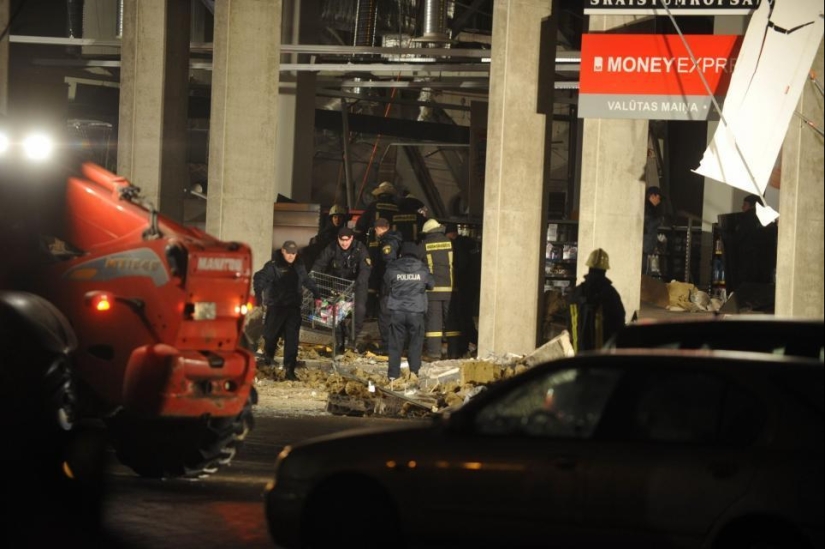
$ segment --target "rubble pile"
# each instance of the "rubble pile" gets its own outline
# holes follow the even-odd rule
[[[308,387],[327,394],[326,411],[338,415],[406,417],[426,417],[460,406],[490,386],[520,373],[538,363],[573,354],[568,334],[564,332],[529,355],[488,356],[482,359],[475,358],[444,360],[423,364],[417,376],[402,362],[402,378],[390,381],[387,377],[387,357],[367,352],[362,354],[349,350],[333,358],[329,346],[302,344],[299,350],[299,361],[304,365],[296,370],[300,382],[284,381],[285,371],[279,366],[258,366],[259,377],[285,386]]]

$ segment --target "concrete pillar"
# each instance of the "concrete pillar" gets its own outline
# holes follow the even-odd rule
[[[10,28],[8,33],[0,39],[0,115],[6,114],[8,102],[8,86],[9,64],[9,40]],[[0,32],[4,31],[9,23],[10,12],[9,7],[11,0],[0,0]]]
[[[222,239],[245,242],[252,247],[254,268],[258,269],[271,257],[272,245],[273,206],[276,196],[276,143],[278,119],[278,97],[281,33],[281,0],[241,0],[215,2],[215,20],[208,179],[209,183],[206,222],[206,231]]]
[[[629,320],[640,305],[640,292],[645,183],[644,179],[648,144],[648,120],[586,119],[583,124],[583,134],[579,214],[577,283],[588,270],[586,259],[595,248],[603,248],[609,255],[611,269],[606,273],[621,296]],[[590,32],[604,31],[628,24],[638,18],[633,16],[590,16]]]
[[[497,0],[493,5],[493,42],[490,81],[488,131],[483,227],[483,256],[478,355],[513,353],[525,354],[534,350],[537,343],[539,297],[543,286],[544,242],[546,228],[542,226],[545,116],[538,113],[538,83],[542,20],[550,16],[552,3],[548,0]]]
[[[118,138],[118,173],[142,189],[143,194],[165,215],[182,222],[184,190],[188,185],[187,140],[190,2],[177,0],[124,0],[124,24],[121,52],[121,83]]]
[[[825,236],[823,188],[824,175],[823,168],[824,157],[821,137],[797,117],[792,117],[783,145],[780,193],[780,207],[775,311],[778,316],[822,319],[825,314],[825,286],[823,256],[823,244]],[[812,83],[807,83],[803,91],[797,109],[806,119],[821,122],[823,109],[823,96]],[[823,44],[821,41],[812,68],[821,83],[823,72]]]
[[[314,150],[314,124],[316,72],[292,72],[281,76],[279,87],[278,110],[279,127],[277,145],[277,159],[276,193],[280,193],[300,202],[307,202],[311,201],[312,181],[312,170]],[[282,44],[314,44],[319,42],[317,26],[319,19],[318,0],[295,0],[284,3],[282,17]],[[282,62],[298,62],[298,54],[282,54]]]

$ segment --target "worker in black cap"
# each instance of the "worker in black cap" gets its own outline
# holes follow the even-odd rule
[[[295,371],[297,358],[301,320],[301,309],[304,286],[311,291],[316,301],[320,300],[320,293],[316,283],[308,276],[302,261],[296,261],[298,254],[298,246],[294,241],[288,240],[283,245],[253,278],[253,287],[257,304],[266,306],[264,325],[264,364],[272,365],[279,338],[283,336],[284,342],[283,363],[287,380],[298,380]]]
[[[345,226],[339,229],[336,240],[324,249],[314,263],[311,270],[317,272],[329,274],[339,278],[354,281],[354,329],[351,333],[351,339],[347,337],[348,327],[349,322],[342,322],[339,326],[339,343],[336,352],[343,352],[346,346],[354,350],[356,341],[363,327],[365,315],[368,283],[372,269],[372,263],[365,244],[355,239],[353,230]]]
[[[413,243],[405,242],[400,249],[400,258],[388,264],[383,281],[387,291],[387,307],[390,316],[388,354],[388,376],[391,381],[400,377],[401,354],[408,338],[408,358],[409,368],[412,373],[418,374],[421,366],[421,357],[425,331],[425,315],[428,308],[427,290],[433,289],[435,281],[427,266],[419,258],[419,247]]]

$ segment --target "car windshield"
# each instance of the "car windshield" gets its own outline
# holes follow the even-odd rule
[[[553,371],[519,385],[495,401],[490,403],[478,413],[475,419],[476,431],[481,434],[500,435],[510,435],[515,434],[531,436],[586,438],[591,437],[600,420],[606,404],[621,375],[621,371],[595,368],[579,368]]]

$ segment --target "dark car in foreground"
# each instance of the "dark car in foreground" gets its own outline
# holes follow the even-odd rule
[[[489,389],[431,426],[407,426],[391,430],[341,433],[285,448],[277,462],[274,480],[266,489],[265,506],[270,534],[279,547],[379,546],[384,547],[599,547],[814,548],[823,546],[824,481],[823,418],[824,366],[816,360],[759,354],[702,351],[618,350],[580,355],[542,364]]]
[[[825,360],[825,324],[824,320],[782,318],[771,315],[721,315],[717,317],[699,319],[645,320],[629,324],[618,331],[606,344],[606,348],[649,348],[704,349],[758,352],[774,354],[817,358],[821,361]]]

